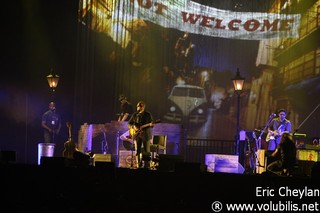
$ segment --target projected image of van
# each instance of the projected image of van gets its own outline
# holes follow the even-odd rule
[[[167,107],[167,112],[163,118],[167,120],[173,122],[180,122],[187,121],[193,123],[202,123],[206,121],[208,104],[206,96],[205,91],[202,87],[191,85],[175,85],[172,89],[168,98],[169,100],[169,104]]]

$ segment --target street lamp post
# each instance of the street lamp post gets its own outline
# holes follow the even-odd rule
[[[52,93],[51,102],[55,102],[54,92],[58,85],[59,79],[60,78],[59,75],[53,73],[53,69],[52,68],[50,74],[46,76],[50,89],[51,87]],[[54,144],[55,136],[55,132],[52,132],[52,141]]]
[[[240,96],[243,89],[243,85],[244,85],[245,78],[241,77],[239,70],[239,68],[237,68],[236,76],[232,79],[235,92],[237,95],[237,112],[236,129],[236,135],[235,140],[236,138],[235,150],[235,154],[238,155],[239,155],[239,151],[240,135],[240,127],[239,123],[240,117]]]
[[[57,88],[59,80],[59,76],[53,73],[53,71],[51,68],[51,73],[46,77],[50,88],[52,89],[52,101],[54,101],[54,93],[56,88]]]

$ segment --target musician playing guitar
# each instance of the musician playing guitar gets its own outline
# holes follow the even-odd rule
[[[141,169],[142,165],[142,161],[144,161],[144,167],[146,168],[150,168],[150,163],[151,157],[150,150],[150,146],[152,139],[152,134],[151,129],[154,125],[152,114],[148,111],[145,110],[145,104],[142,100],[137,103],[137,111],[133,113],[133,114],[127,123],[136,131],[132,131],[133,133],[131,136],[134,142],[135,140],[136,144],[136,156],[138,164]],[[144,153],[142,153],[142,145],[143,143]],[[143,159],[141,158],[141,154],[143,154]]]
[[[268,127],[268,133],[266,139],[267,144],[268,142],[268,150],[275,150],[280,143],[280,139],[283,133],[290,133],[291,131],[291,122],[287,119],[286,118],[286,112],[284,109],[280,109],[278,112],[278,117],[274,118],[270,123]]]

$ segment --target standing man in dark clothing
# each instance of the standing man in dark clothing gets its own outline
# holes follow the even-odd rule
[[[150,151],[150,146],[152,139],[152,133],[151,128],[154,126],[152,114],[149,112],[145,110],[145,104],[143,101],[139,101],[137,105],[137,111],[133,113],[133,114],[128,122],[130,126],[130,133],[137,144],[136,154],[137,160],[139,167],[142,167],[142,161],[144,161],[144,167],[146,168],[150,168],[150,162],[151,158]],[[144,153],[142,153],[142,147],[142,143],[144,148]],[[142,154],[142,158],[140,157],[141,153]]]
[[[280,139],[282,134],[291,132],[291,122],[287,119],[286,118],[286,112],[284,109],[280,109],[278,112],[278,117],[273,119],[270,123],[268,127],[268,133],[266,139],[267,144],[268,142],[268,150],[272,150],[271,151],[275,150],[280,143]]]
[[[296,147],[291,135],[288,133],[283,133],[280,140],[280,144],[278,145],[276,149],[271,155],[273,157],[278,157],[279,159],[275,161],[268,165],[267,170],[276,174],[284,175],[288,176],[292,174],[291,173],[296,163]]]
[[[133,112],[133,107],[131,103],[130,103],[124,95],[120,95],[119,98],[119,100],[121,104],[121,113],[118,118],[118,120],[119,122],[126,121]]]
[[[55,137],[59,134],[61,127],[61,120],[60,116],[56,111],[55,103],[54,102],[50,102],[49,105],[49,110],[45,112],[42,116],[42,122],[41,124],[44,131],[44,142],[47,143],[55,143]]]

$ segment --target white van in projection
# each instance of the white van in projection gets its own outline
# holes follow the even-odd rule
[[[177,123],[184,122],[188,122],[196,124],[204,123],[207,119],[207,115],[208,103],[205,91],[202,87],[197,86],[193,85],[175,85],[172,89],[168,98],[169,104],[167,107],[167,112],[164,116],[164,119],[168,121]]]

